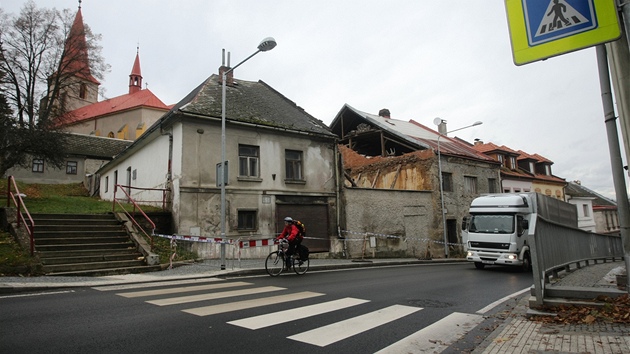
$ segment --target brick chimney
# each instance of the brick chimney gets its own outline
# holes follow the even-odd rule
[[[222,65],[219,69],[219,83],[223,84],[222,83],[222,79],[223,75],[224,72],[230,69],[229,67]],[[231,86],[233,86],[234,81],[233,78],[233,72],[235,71],[231,71],[227,74],[227,78],[226,85]]]
[[[477,138],[475,139],[474,140],[474,144],[475,146],[479,145],[483,145],[484,144],[483,141]]]
[[[389,109],[384,108],[384,109],[379,110],[378,116],[388,119],[390,119],[390,113]]]

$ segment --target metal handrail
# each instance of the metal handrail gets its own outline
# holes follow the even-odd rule
[[[622,241],[620,235],[600,234],[594,233],[556,223],[538,216],[535,222],[535,232],[530,243],[531,256],[534,281],[534,289],[537,305],[542,305],[550,275],[556,276],[560,269],[569,270],[571,264],[579,265],[584,262],[594,261],[612,259],[623,259],[624,255]]]
[[[145,236],[149,238],[150,242],[151,249],[153,249],[153,239],[152,235],[154,235],[156,227],[154,222],[150,219],[142,209],[136,202],[127,192],[124,188],[131,188],[130,186],[126,186],[117,184],[114,187],[113,207],[112,211],[115,212],[116,204],[117,204],[122,208],[125,213],[136,226]],[[122,203],[116,198],[116,194],[118,187],[122,190],[126,197],[125,202],[132,204],[134,208],[133,213],[134,215],[136,212],[136,207],[138,210],[150,224],[152,228],[151,234],[148,234],[140,224],[135,220],[134,216],[127,211]]]
[[[15,204],[17,211],[17,227],[19,228],[23,222],[27,230],[29,235],[30,251],[31,256],[35,255],[34,254],[34,230],[35,224],[22,198],[22,196],[18,189],[17,184],[13,176],[8,176],[7,191],[7,207],[11,207],[11,200]],[[25,215],[27,215],[29,223],[25,220],[21,210],[23,207]],[[12,185],[15,190],[14,194],[11,190]]]

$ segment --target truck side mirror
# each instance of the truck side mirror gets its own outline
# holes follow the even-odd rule
[[[523,219],[525,220],[522,220],[522,228],[525,230],[529,228],[529,223],[527,219]]]

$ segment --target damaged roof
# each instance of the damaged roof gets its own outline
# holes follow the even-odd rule
[[[429,149],[437,152],[439,137],[440,153],[442,154],[480,160],[493,163],[498,163],[493,159],[484,154],[477,151],[470,146],[452,138],[440,134],[436,131],[429,128],[413,120],[405,121],[384,117],[360,111],[346,104],[331,123],[331,130],[343,139],[349,134],[351,130],[362,122],[372,125],[396,137],[419,150]]]

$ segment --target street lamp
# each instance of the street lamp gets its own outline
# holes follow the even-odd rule
[[[448,247],[448,243],[446,226],[445,211],[443,189],[443,181],[441,159],[440,142],[440,138],[443,136],[438,127],[437,151],[438,149],[438,163],[440,191],[441,207],[441,215],[443,230],[443,236],[445,257],[448,258],[449,254]],[[448,135],[450,133],[483,124],[481,121],[477,121],[471,125],[452,130],[444,133],[444,135]],[[434,124],[439,125],[447,122],[439,117],[434,119]]]
[[[225,270],[225,245],[224,241],[226,237],[226,225],[225,221],[226,215],[226,172],[226,110],[226,87],[227,75],[235,69],[260,52],[265,52],[274,48],[277,44],[274,38],[268,37],[261,41],[257,48],[258,50],[242,61],[230,69],[223,71],[222,76],[222,106],[221,129],[221,165],[220,174],[216,177],[221,179],[220,188],[221,186],[221,217],[220,221],[221,229],[221,270]]]

